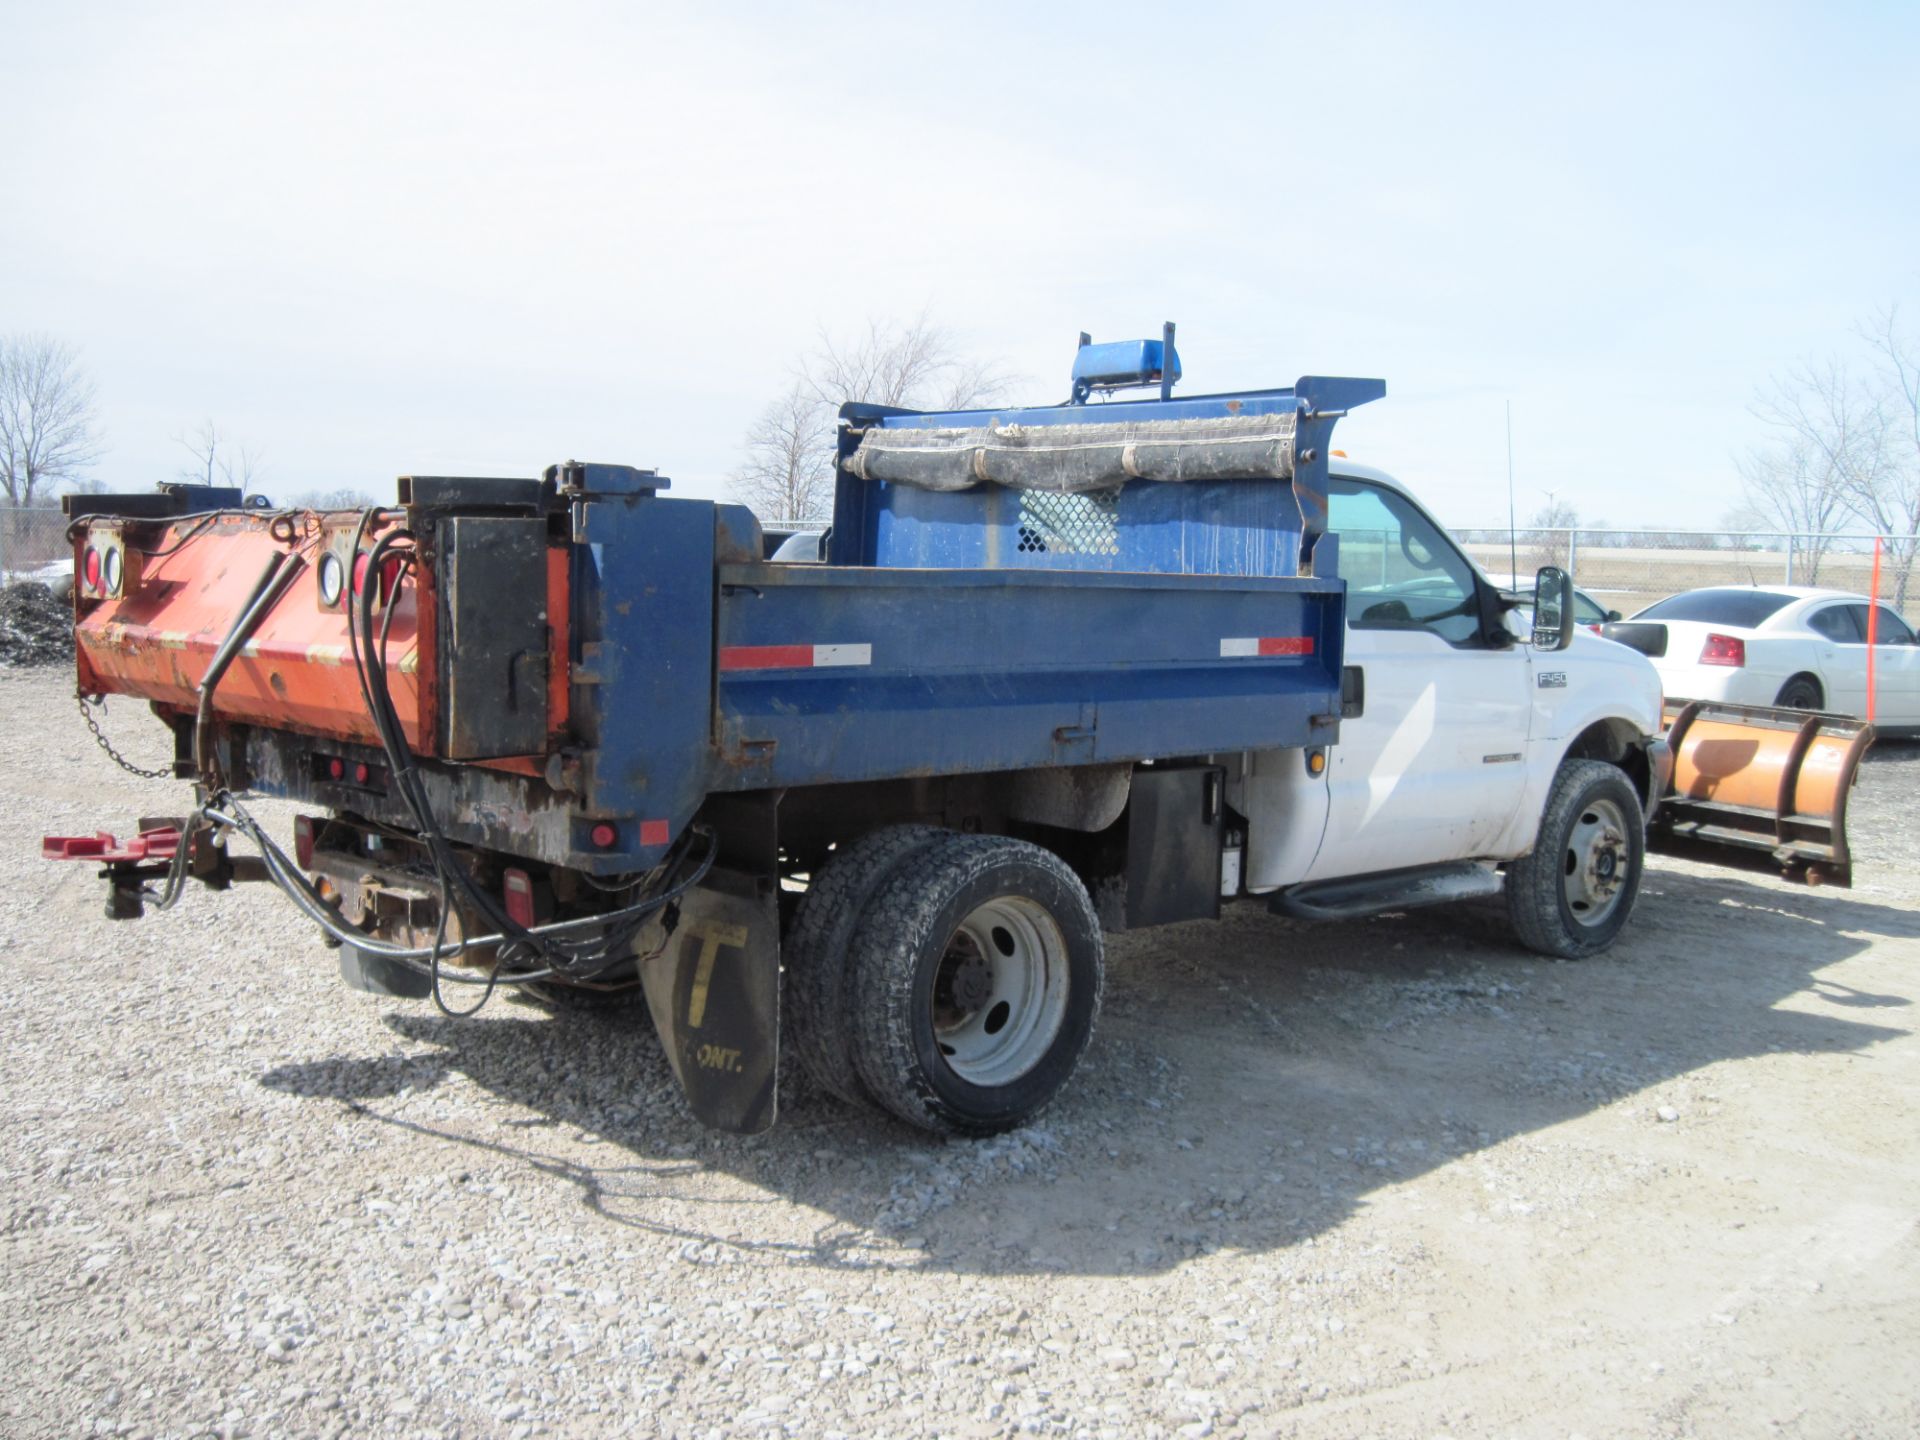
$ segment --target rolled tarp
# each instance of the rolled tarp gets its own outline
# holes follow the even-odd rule
[[[904,484],[935,491],[961,491],[984,483],[1029,490],[1071,493],[1110,490],[1136,479],[1175,483],[1230,479],[1291,480],[1296,416],[1288,413],[1223,418],[1047,425],[992,422],[981,428],[870,428],[844,463],[845,471],[860,479]]]

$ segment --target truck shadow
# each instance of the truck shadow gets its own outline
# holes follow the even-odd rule
[[[1315,927],[1242,906],[1221,922],[1115,938],[1102,1032],[1067,1093],[1034,1127],[990,1140],[941,1142],[784,1082],[780,1126],[756,1140],[712,1134],[690,1119],[645,1017],[551,1016],[505,1005],[472,1022],[395,1008],[384,1023],[422,1052],[317,1060],[268,1072],[262,1085],[344,1104],[358,1122],[396,1127],[469,1146],[477,1168],[523,1167],[564,1182],[596,1217],[674,1241],[688,1263],[930,1268],[958,1273],[1155,1273],[1203,1252],[1279,1250],[1327,1232],[1384,1189],[1522,1136],[1547,1146],[1558,1123],[1614,1106],[1622,1125],[1711,1126],[1719,1109],[1713,1065],[1761,1055],[1859,1053],[1909,1030],[1889,1024],[1911,1000],[1820,975],[1882,938],[1920,939],[1920,914],[1858,898],[1662,864],[1652,868],[1627,939],[1607,955],[1575,965],[1543,961],[1513,947],[1496,910],[1437,911]],[[447,1119],[422,1119],[421,1092],[468,1083],[490,1098]],[[1591,1200],[1557,1192],[1514,1203],[1577,1207]],[[1631,1165],[1594,1184],[1631,1184]]]

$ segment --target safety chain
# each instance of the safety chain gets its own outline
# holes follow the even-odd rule
[[[102,750],[122,769],[135,776],[146,779],[172,779],[174,773],[171,766],[161,769],[147,769],[136,766],[120,755],[102,731],[92,712],[92,708],[99,708],[104,713],[105,695],[95,696],[90,703],[85,693],[77,693],[76,698],[83,721]]]

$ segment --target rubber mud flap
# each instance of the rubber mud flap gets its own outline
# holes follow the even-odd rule
[[[416,968],[352,945],[339,946],[338,959],[342,979],[350,988],[370,994],[407,999],[423,999],[431,994],[431,978]]]
[[[736,1133],[757,1135],[775,1123],[780,979],[778,894],[745,876],[715,868],[702,885],[680,900],[680,919],[664,955],[641,966],[648,1007],[669,1060],[696,1117],[708,1126]]]

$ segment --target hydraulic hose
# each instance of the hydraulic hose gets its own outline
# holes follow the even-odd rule
[[[450,958],[471,950],[512,943],[516,937],[498,933],[447,941],[435,946],[400,946],[380,941],[341,923],[281,848],[229,795],[223,800],[232,812],[210,803],[199,812],[210,824],[238,831],[258,847],[272,879],[304,913],[331,936],[375,956],[405,962]],[[526,933],[545,939],[603,927],[615,922],[631,923],[665,906],[697,886],[711,869],[717,854],[717,842],[708,834],[706,851],[692,873],[660,894],[623,909],[537,926]],[[497,977],[496,984],[515,984],[553,977],[561,972],[551,968]],[[442,975],[461,983],[488,983],[485,976]],[[626,961],[622,955],[610,958],[604,968]]]
[[[195,764],[210,791],[217,788],[212,751],[212,726],[214,693],[230,665],[267,614],[306,565],[303,556],[275,550],[255,584],[247,602],[212,659],[198,689],[195,736]]]

